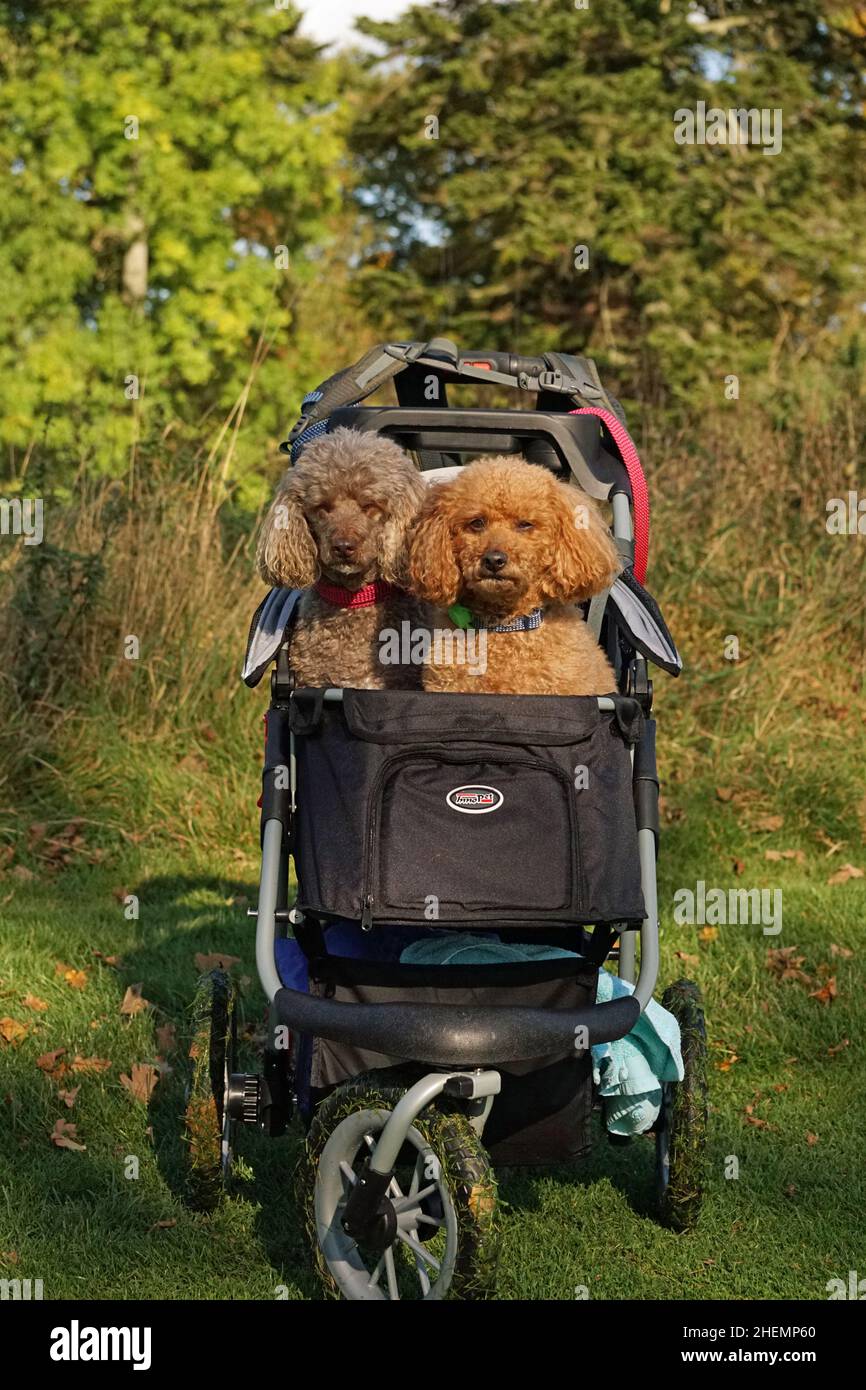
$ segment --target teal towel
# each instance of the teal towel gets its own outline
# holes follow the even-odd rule
[[[463,933],[440,930],[411,944],[400,954],[401,963],[429,965],[452,964],[477,965],[564,958],[575,958],[575,953],[556,947],[518,943],[513,944],[505,943],[493,934],[482,936],[476,933]]]
[[[657,1119],[661,1106],[663,1082],[683,1080],[679,1023],[672,1014],[651,1000],[630,1033],[615,1041],[592,1047],[594,1080],[604,1101],[606,1126],[610,1132],[619,1135],[631,1135],[645,1132]],[[603,969],[599,973],[597,999],[599,1003],[633,993],[633,986]]]
[[[683,1080],[679,1023],[672,1014],[651,1000],[632,1031],[621,1040],[592,1046],[593,1078],[603,1099],[607,1129],[617,1135],[631,1135],[647,1131],[657,1119],[661,1105],[663,1082]],[[504,943],[496,936],[438,930],[408,946],[400,955],[401,963],[426,965],[455,964],[481,965],[572,957],[576,954],[554,946]],[[597,998],[598,1003],[633,993],[633,987],[604,969],[599,971]]]

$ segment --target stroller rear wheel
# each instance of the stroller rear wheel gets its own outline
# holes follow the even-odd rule
[[[706,1173],[706,1152],[708,1120],[707,1051],[705,1024],[700,991],[692,981],[680,980],[665,990],[662,1003],[677,1019],[680,1027],[684,1076],[681,1082],[667,1083],[663,1089],[662,1111],[656,1133],[656,1165],[658,1194],[661,1218],[666,1225],[679,1232],[691,1231],[697,1223],[703,1201]]]
[[[192,1072],[185,1115],[184,1136],[187,1147],[188,1168],[187,1173],[190,1203],[200,1210],[212,1210],[218,1203],[226,1187],[232,1164],[237,1124],[230,1116],[225,1104],[230,1075],[237,1070],[236,990],[225,971],[215,970],[199,978],[193,1005],[193,1036],[190,1048]]]
[[[477,1298],[489,1296],[494,1288],[497,1237],[495,1181],[485,1149],[462,1111],[428,1107],[410,1129],[387,1193],[390,1235],[385,1241],[365,1243],[349,1236],[340,1224],[347,1197],[395,1105],[405,1092],[392,1073],[367,1073],[339,1086],[320,1106],[312,1122],[299,1171],[299,1193],[314,1246],[319,1273],[329,1294],[351,1300]]]

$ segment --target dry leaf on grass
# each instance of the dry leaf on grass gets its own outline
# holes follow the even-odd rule
[[[726,803],[732,801],[736,793],[734,788],[726,787],[716,787],[716,796],[719,801]]]
[[[840,958],[849,959],[853,957],[854,953],[851,949],[839,946],[834,943],[830,945],[830,950],[831,956]]]
[[[819,1136],[812,1132],[807,1132],[806,1137],[806,1141],[809,1146],[815,1146],[819,1141]]]
[[[52,1051],[46,1052],[36,1059],[36,1066],[47,1073],[53,1072],[57,1066],[57,1059],[66,1053],[66,1049],[61,1047]]]
[[[84,988],[87,983],[87,975],[86,971],[77,969],[65,963],[59,962],[55,964],[55,973],[62,976],[67,984],[75,988],[80,989]]]
[[[810,996],[822,1003],[828,1005],[837,997],[837,986],[835,976],[830,976],[821,988],[810,992]]]
[[[773,862],[794,860],[799,864],[805,863],[805,853],[800,850],[787,850],[781,851],[769,849],[765,851],[765,860]]]
[[[81,1088],[79,1085],[69,1090],[60,1089],[58,1092],[58,1098],[64,1102],[70,1110],[74,1105],[78,1093]]]
[[[105,954],[98,950],[93,950],[92,953],[94,957],[100,960],[105,964],[113,968],[119,968],[122,963],[121,958],[115,955]]]
[[[796,945],[783,948],[768,948],[765,965],[781,981],[787,981],[794,980],[805,985],[810,985],[814,983],[811,977],[800,968],[805,960],[805,956],[793,954],[798,950]]]
[[[77,1054],[71,1065],[72,1071],[82,1074],[100,1073],[109,1069],[111,1065],[110,1059],[105,1059],[93,1056],[87,1057]]]
[[[19,1256],[17,1251],[12,1250],[8,1251],[0,1251],[0,1261],[11,1264],[17,1264],[19,1261]]]
[[[24,865],[20,864],[13,867],[11,871],[10,876],[20,882],[29,882],[33,880],[35,876],[33,872]]]
[[[49,1006],[47,1002],[32,994],[28,993],[23,998],[21,1002],[23,1006],[32,1009],[36,1011],[43,1012],[47,1010]]]
[[[700,963],[700,957],[681,950],[677,950],[674,954],[680,960],[684,963],[690,965],[695,965]]]
[[[154,1223],[149,1229],[149,1233],[156,1230],[176,1228],[177,1223],[177,1219],[162,1219]]]
[[[848,1038],[843,1038],[839,1043],[828,1048],[828,1055],[833,1056],[837,1055],[849,1046],[850,1046],[850,1042]]]
[[[136,1015],[149,1007],[149,1001],[142,997],[143,982],[138,982],[127,987],[120,1009],[121,1014],[131,1016]]]
[[[740,859],[735,859],[732,863],[732,870],[736,876],[741,876],[745,871],[745,862]]]
[[[718,1070],[724,1073],[729,1071],[740,1059],[735,1053],[731,1053],[720,1062],[717,1065]]]
[[[240,963],[240,958],[223,953],[213,953],[209,954],[197,953],[194,958],[196,967],[200,972],[206,972],[216,969],[228,970],[233,966]]]
[[[864,870],[848,863],[838,870],[827,879],[827,885],[837,885],[846,882],[851,879],[859,879],[864,877]]]
[[[157,1028],[156,1033],[157,1041],[160,1053],[169,1054],[176,1050],[177,1043],[174,1023],[167,1023]]]
[[[704,926],[698,934],[698,941],[705,943],[710,943],[714,941],[718,938],[719,932],[718,928],[713,926]]]
[[[0,1040],[8,1044],[17,1045],[28,1035],[28,1027],[9,1016],[0,1018]]]
[[[119,1077],[121,1082],[135,1099],[144,1103],[148,1102],[159,1080],[159,1072],[152,1064],[136,1063],[131,1067],[131,1075],[123,1074]]]
[[[757,818],[754,824],[755,831],[774,832],[782,828],[784,821],[784,817],[778,813]]]
[[[77,1136],[77,1124],[59,1119],[55,1123],[54,1128],[50,1135],[51,1142],[57,1147],[76,1151],[82,1151],[86,1150],[86,1145],[76,1142]]]

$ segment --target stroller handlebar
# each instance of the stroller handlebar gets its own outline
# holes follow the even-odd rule
[[[480,1006],[418,1005],[409,1003],[351,1004],[312,996],[283,986],[273,997],[279,1021],[294,1030],[406,1060],[421,1060],[435,1066],[471,1066],[534,1060],[622,1038],[633,1028],[640,1014],[640,1005],[633,995],[577,1010],[544,1009],[524,1006]]]

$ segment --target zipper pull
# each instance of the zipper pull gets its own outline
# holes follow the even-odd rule
[[[373,907],[374,899],[372,893],[365,896],[361,919],[361,927],[362,931],[367,932],[371,931],[373,927]]]

